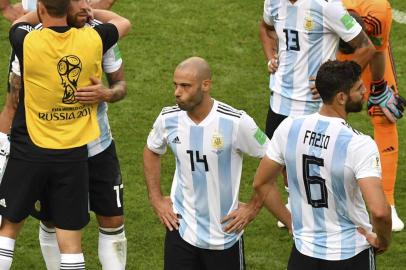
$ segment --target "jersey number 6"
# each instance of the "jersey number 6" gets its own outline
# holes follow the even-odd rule
[[[310,171],[311,165],[324,166],[324,159],[315,157],[307,155],[303,155],[303,177],[306,193],[308,204],[315,208],[319,208],[323,207],[328,208],[328,195],[326,186],[325,181],[322,177],[315,175],[310,175]]]

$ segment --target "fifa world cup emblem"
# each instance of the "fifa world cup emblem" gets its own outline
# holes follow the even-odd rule
[[[77,103],[77,100],[75,99],[74,92],[77,88],[77,84],[82,68],[82,64],[80,59],[76,56],[72,55],[68,55],[59,60],[57,67],[59,74],[61,78],[61,83],[64,88],[64,94],[62,100],[63,103],[68,104],[72,104]]]

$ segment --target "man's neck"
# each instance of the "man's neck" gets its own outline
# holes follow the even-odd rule
[[[330,117],[334,117],[341,118],[345,120],[347,119],[347,117],[348,113],[345,110],[345,108],[340,107],[332,105],[325,104],[324,103],[320,109],[319,114],[325,116]]]
[[[53,27],[64,26],[68,26],[67,22],[67,18],[65,17],[58,18],[52,17],[44,17],[46,18],[42,18],[42,23],[43,27]]]
[[[211,97],[207,97],[209,98],[203,100],[201,104],[199,104],[199,106],[195,108],[191,111],[188,111],[187,113],[189,117],[194,123],[198,124],[202,122],[209,114],[213,106],[214,102],[214,101]]]

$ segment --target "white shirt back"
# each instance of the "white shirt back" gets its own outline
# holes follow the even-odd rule
[[[179,232],[182,238],[189,243],[200,248],[221,250],[228,248],[235,244],[242,234],[228,234],[223,231],[224,224],[220,223],[221,219],[238,207],[238,198],[242,168],[243,153],[260,158],[264,156],[269,141],[266,136],[257,126],[251,117],[244,112],[233,108],[215,100],[211,111],[205,119],[197,125],[190,119],[185,111],[180,110],[177,106],[164,108],[155,122],[147,142],[148,148],[155,153],[164,154],[168,144],[176,157],[176,168],[173,179],[171,194],[175,213],[181,215]]]
[[[364,135],[353,129],[342,118],[327,117],[316,114],[294,118],[288,118],[278,127],[267,151],[267,157],[281,164],[286,165],[289,185],[289,192],[295,243],[297,249],[305,255],[326,260],[342,260],[350,258],[369,247],[365,237],[357,232],[357,227],[362,227],[370,232],[372,228],[357,180],[368,177],[381,177],[381,170],[378,150],[374,141],[368,136]]]
[[[299,0],[293,4],[288,0],[265,0],[263,18],[266,23],[275,27],[279,42],[279,67],[275,74],[271,76],[269,85],[272,92],[271,105],[272,110],[279,114],[293,116],[304,115],[317,112],[322,100],[313,100],[309,86],[314,83],[309,81],[310,77],[315,77],[321,64],[329,60],[334,60],[340,36],[344,41],[350,41],[360,33],[361,27],[348,13],[339,0],[328,1],[322,0]]]

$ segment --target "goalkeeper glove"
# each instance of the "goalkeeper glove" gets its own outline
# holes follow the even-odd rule
[[[7,163],[10,150],[10,142],[8,137],[7,134],[0,132],[0,183],[3,176]]]
[[[396,95],[392,89],[388,87],[386,80],[382,80],[377,82],[372,82],[371,87],[371,92],[367,104],[369,113],[372,114],[374,106],[379,106],[384,114],[390,121],[394,123],[399,119],[403,117],[404,105],[406,104],[405,99],[398,95]]]

